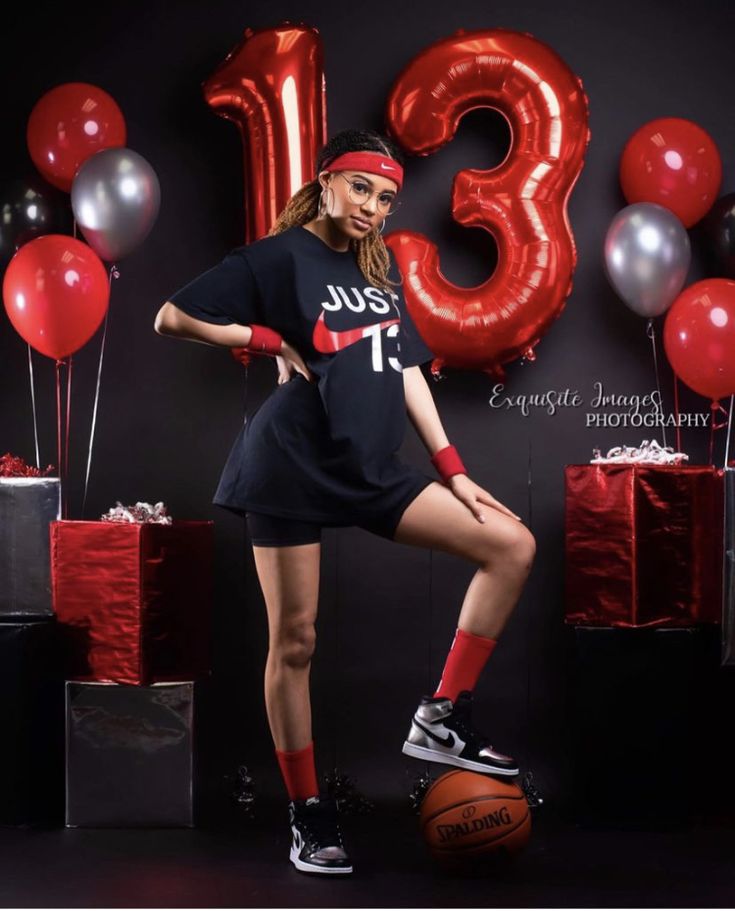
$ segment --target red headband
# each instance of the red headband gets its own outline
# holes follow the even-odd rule
[[[349,169],[360,170],[385,177],[396,182],[400,191],[403,179],[403,168],[397,161],[380,153],[365,151],[343,153],[321,169],[329,172]]]

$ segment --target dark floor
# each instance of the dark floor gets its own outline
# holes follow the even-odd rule
[[[434,866],[419,837],[416,818],[406,806],[378,804],[371,815],[345,818],[343,826],[355,867],[353,875],[337,879],[299,874],[288,861],[289,833],[282,806],[258,810],[258,818],[187,829],[0,829],[0,903],[4,907],[656,907],[732,907],[735,903],[735,827],[710,824],[664,830],[618,830],[584,827],[554,816],[544,807],[534,810],[532,838],[523,853],[511,863],[492,865],[468,877],[445,874]]]

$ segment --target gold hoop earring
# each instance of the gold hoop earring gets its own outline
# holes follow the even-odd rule
[[[386,221],[385,216],[382,221],[381,228],[380,228],[378,233],[382,235],[383,233]]]

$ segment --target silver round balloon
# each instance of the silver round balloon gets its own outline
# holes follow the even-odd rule
[[[88,244],[104,261],[117,262],[137,247],[147,236],[156,220],[160,206],[160,185],[156,173],[146,159],[129,148],[117,147],[98,152],[85,161],[75,176],[71,190],[71,202],[75,218]]]
[[[636,203],[625,208],[616,215],[607,232],[604,248],[605,267],[610,282],[617,293],[633,311],[644,317],[654,317],[666,311],[677,297],[685,283],[691,259],[691,248],[688,234],[679,218],[666,208],[655,203]]]

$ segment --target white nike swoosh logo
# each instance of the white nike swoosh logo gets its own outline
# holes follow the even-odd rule
[[[381,168],[387,170],[395,170],[395,168],[391,166],[387,166],[385,163],[381,162]]]

